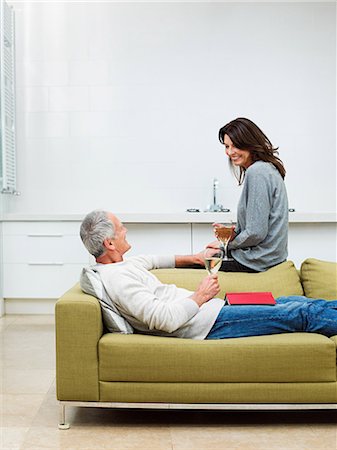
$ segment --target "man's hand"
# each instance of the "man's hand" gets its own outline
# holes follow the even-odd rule
[[[200,306],[216,296],[220,291],[218,280],[218,275],[211,275],[204,278],[197,289],[191,297],[196,303]]]

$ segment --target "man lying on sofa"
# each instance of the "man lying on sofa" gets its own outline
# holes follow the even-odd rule
[[[200,261],[201,255],[187,256],[141,256],[124,259],[124,255],[131,247],[126,238],[127,230],[116,216],[108,212],[97,210],[86,215],[81,225],[80,235],[85,247],[96,259],[95,271],[99,274],[105,290],[120,314],[138,333],[194,339],[218,339],[304,331],[330,336],[337,335],[337,301],[314,300],[296,296],[278,298],[275,306],[246,305],[242,306],[225,306],[223,300],[215,297],[220,292],[217,275],[206,276],[194,293],[171,284],[162,284],[149,270],[156,268],[184,267]]]

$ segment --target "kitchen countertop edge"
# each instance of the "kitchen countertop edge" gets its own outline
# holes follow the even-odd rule
[[[176,213],[115,213],[124,223],[161,223],[165,224],[172,223],[182,224],[187,223],[194,224],[201,223],[225,222],[231,220],[235,222],[236,218],[234,213],[230,212],[211,213],[205,212],[181,212]],[[0,216],[0,222],[55,222],[59,221],[70,222],[74,221],[78,222],[83,220],[85,214],[11,214],[7,213]],[[289,212],[289,223],[337,223],[337,214],[333,212],[319,212],[315,213],[299,212]]]

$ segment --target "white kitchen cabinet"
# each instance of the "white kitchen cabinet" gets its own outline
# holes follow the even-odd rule
[[[5,236],[4,245],[5,263],[10,264],[23,262],[22,258],[24,252],[24,263],[35,265],[49,264],[82,263],[88,261],[88,253],[81,242],[79,237],[75,236],[60,234],[49,235],[45,234],[32,234],[30,235],[21,235],[15,236],[13,235]]]
[[[33,311],[33,307],[25,305],[36,303],[34,311],[38,313],[42,307],[43,300],[50,299],[50,304],[78,281],[82,267],[93,262],[93,258],[88,254],[79,237],[79,232],[82,216],[63,217],[30,217],[7,218],[1,222],[3,236],[2,269],[0,265],[0,276],[3,275],[3,298],[13,306],[7,309],[16,313]],[[225,221],[229,218],[206,214],[163,215],[148,214],[119,215],[128,229],[127,238],[132,247],[126,256],[142,254],[189,254],[198,252],[214,239],[211,223]],[[322,217],[293,215],[289,225],[289,257],[298,268],[302,261],[309,256],[336,262],[336,236],[337,230],[335,216],[331,214]],[[15,304],[14,299],[24,299],[24,303]],[[312,238],[314,234],[319,239],[314,246]]]
[[[36,299],[41,298],[58,298],[78,281],[82,268],[88,263],[78,264],[70,264],[52,263],[44,262],[46,263],[33,265],[25,263],[4,264],[4,296],[6,299],[11,298],[32,298]]]
[[[191,232],[192,236],[192,252],[197,253],[205,249],[206,245],[208,244],[216,239],[214,235],[212,224],[193,224]]]
[[[145,254],[170,255],[173,254],[191,254],[191,224],[157,224],[145,223],[134,224],[124,223],[128,230],[127,239],[132,247],[126,256]]]
[[[90,258],[79,237],[79,222],[4,222],[3,227],[3,298],[57,298],[66,290],[78,281],[82,267],[89,264]]]
[[[5,221],[3,225],[3,274],[4,282],[3,291],[5,299],[52,299],[57,298],[78,281],[82,268],[93,262],[93,258],[88,253],[84,247],[79,236],[80,221],[67,222],[19,221],[15,222]],[[124,223],[128,229],[127,238],[132,247],[126,256],[142,254],[191,254],[191,224],[133,224]]]

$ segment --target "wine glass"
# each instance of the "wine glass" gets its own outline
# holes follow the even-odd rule
[[[224,255],[224,251],[220,248],[206,248],[204,252],[205,266],[206,269],[209,275],[216,274],[220,268]]]
[[[227,222],[229,223],[217,224],[214,225],[214,229],[215,235],[219,241],[221,246],[224,250],[224,256],[223,260],[226,261],[232,261],[233,259],[228,256],[228,244],[233,234],[235,226],[232,222]]]

